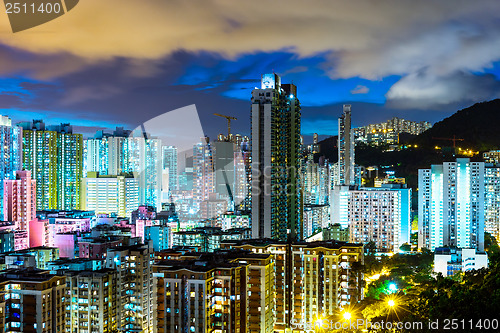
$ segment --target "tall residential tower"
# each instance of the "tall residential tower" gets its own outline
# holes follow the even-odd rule
[[[338,120],[338,178],[336,181],[337,185],[354,185],[355,181],[355,168],[354,145],[354,133],[351,127],[351,105],[343,105],[343,114]]]
[[[45,123],[41,119],[19,124],[23,129],[23,166],[25,170],[29,170],[36,181],[37,205],[37,210],[55,209],[68,210],[79,209],[80,191],[80,180],[83,174],[83,134],[74,134],[70,124],[64,124],[45,127]]]
[[[297,98],[297,87],[292,84],[281,84],[281,78],[274,73],[262,75],[261,88],[253,90],[252,95],[251,119],[252,147],[252,236],[256,238],[272,238],[282,240],[302,238],[301,215],[299,188],[299,175],[300,145],[301,141],[300,132],[300,104]]]
[[[0,195],[3,195],[3,179],[15,179],[15,171],[22,170],[22,129],[16,126],[12,126],[11,119],[5,116],[0,116],[0,142],[3,144],[0,144]],[[0,200],[0,220],[7,219],[3,216],[3,200]]]
[[[484,235],[485,221],[484,217],[485,207],[485,162],[472,162],[467,158],[457,158],[456,162],[445,162],[441,165],[432,165],[430,169],[420,169],[419,174],[418,221],[419,225],[418,242],[419,248],[427,248],[433,250],[437,247],[448,246],[454,246],[462,248],[475,248],[481,251],[484,250]]]

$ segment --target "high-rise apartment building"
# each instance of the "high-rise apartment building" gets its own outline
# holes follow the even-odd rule
[[[251,151],[249,151],[249,141],[243,141],[239,147],[242,150],[236,150],[234,158],[235,167],[234,176],[234,190],[233,194],[235,203],[235,210],[239,210],[249,212],[251,207]]]
[[[12,180],[5,180],[4,185],[3,202],[4,216],[6,220],[16,222],[18,230],[29,231],[29,222],[36,218],[36,181],[31,178],[31,171],[16,171],[16,179]]]
[[[168,170],[169,178],[169,186],[171,190],[177,190],[178,162],[178,151],[176,147],[172,146],[162,146],[162,157],[163,163],[162,165],[164,170]]]
[[[399,135],[402,133],[406,133],[414,135],[418,135],[432,127],[432,123],[425,121],[418,122],[406,120],[401,118],[394,117],[384,122],[376,124],[372,124],[354,129],[355,135],[355,140],[366,144],[381,145],[399,144]]]
[[[221,244],[221,249],[242,249],[258,254],[273,254],[274,268],[274,313],[273,318],[274,332],[284,333],[307,323],[315,322],[319,318],[325,318],[336,314],[339,310],[355,304],[363,298],[362,280],[363,276],[359,268],[363,261],[363,244],[358,244],[331,242],[307,242],[289,243],[263,239],[264,240],[226,241]],[[250,318],[259,314],[248,308]]]
[[[273,313],[274,305],[274,266],[271,254],[256,254],[245,251],[221,251],[215,254],[189,254],[181,257],[177,260],[163,261],[158,262],[154,268],[157,286],[158,304],[157,308],[158,318],[158,333],[190,332],[197,333],[211,332],[230,333],[241,333],[245,332],[266,333],[273,332],[274,317]]]
[[[200,139],[203,141],[193,146],[193,197],[196,207],[198,208],[202,201],[209,199],[210,194],[215,192],[215,177],[214,170],[213,149],[208,137]]]
[[[494,150],[492,151],[484,152],[483,154],[483,158],[484,162],[489,163],[499,164],[500,162],[500,150]]]
[[[303,222],[304,238],[307,238],[315,234],[317,230],[319,230],[328,226],[330,222],[330,209],[329,205],[323,204],[305,204],[303,214]]]
[[[67,318],[65,318],[65,326],[66,332],[95,332],[110,333],[117,332],[117,297],[122,286],[117,284],[117,272],[109,269],[103,269],[101,270],[66,270],[58,273],[63,273],[66,278],[67,295],[64,299],[64,304],[67,310]]]
[[[446,162],[441,165],[432,165],[430,169],[419,169],[419,195],[418,200],[419,210],[419,216],[418,220],[419,226],[418,242],[419,248],[427,248],[433,250],[437,247],[450,246],[462,248],[474,248],[484,251],[484,235],[485,221],[484,217],[485,207],[485,162],[472,162],[467,158],[459,158],[454,162]]]
[[[349,242],[362,243],[374,242],[378,251],[387,252],[397,252],[400,246],[410,241],[411,189],[399,184],[385,185],[380,188],[361,188],[345,186],[335,186],[331,196],[331,223],[339,224],[344,228],[349,228]]]
[[[37,184],[37,210],[52,209],[71,210],[80,208],[80,181],[83,170],[83,138],[81,134],[74,134],[71,125],[65,124],[45,127],[44,121],[39,120],[19,124],[23,129],[23,168],[30,171]]]
[[[338,120],[338,161],[336,185],[355,185],[355,162],[354,133],[351,127],[351,105],[343,105],[343,114]]]
[[[22,128],[12,125],[11,119],[5,116],[0,116],[0,142],[3,144],[0,144],[0,194],[3,195],[3,187],[5,179],[15,179],[15,171],[22,170]],[[4,210],[3,206],[4,202],[0,199],[0,220],[6,220],[6,216],[3,216]]]
[[[98,214],[110,214],[114,213],[121,217],[130,217],[133,211],[139,207],[139,180],[130,175],[124,175],[112,176],[100,175],[96,172],[88,172],[86,177],[81,179],[81,206],[82,210],[86,210],[93,211]]]
[[[485,173],[484,177],[485,183],[485,231],[489,233],[495,237],[497,241],[500,240],[500,165],[487,163],[485,166]]]
[[[5,300],[5,315],[0,316],[0,325],[5,321],[4,328],[6,332],[34,332],[38,333],[61,332],[65,332],[66,310],[64,300],[66,296],[66,284],[64,276],[58,276],[50,274],[44,271],[22,269],[24,270],[9,270],[3,271],[0,275],[0,294],[2,294]]]
[[[304,204],[319,205],[323,205],[328,203],[329,187],[329,171],[326,165],[322,165],[309,160],[305,164],[304,170],[303,181]]]
[[[134,245],[108,249],[106,259],[106,268],[117,271],[117,286],[120,286],[117,297],[117,325],[118,331],[130,333],[135,332],[152,333],[156,324],[154,307],[155,303],[152,267],[153,261],[153,249],[147,245]]]
[[[297,97],[297,87],[292,84],[282,84],[279,76],[273,73],[262,75],[261,88],[252,90],[251,122],[252,144],[251,182],[252,232],[254,238],[270,238],[282,240],[293,239],[302,239],[300,187],[300,177],[299,166],[301,150],[300,122],[301,118],[300,103]]]
[[[307,152],[311,154],[314,154],[319,153],[319,137],[317,133],[313,133],[313,144],[308,145],[307,148]]]
[[[85,164],[87,172],[98,172],[102,175],[110,175],[115,176],[127,173],[133,173],[138,180],[139,190],[139,200],[140,204],[148,204],[160,209],[161,205],[162,175],[162,153],[161,140],[150,137],[145,133],[133,133],[122,128],[118,128],[111,134],[105,133],[98,131],[94,137],[85,141]]]
[[[162,197],[161,199],[162,203],[169,202],[170,196],[172,192],[178,189],[178,149],[173,146],[163,146],[162,149]]]

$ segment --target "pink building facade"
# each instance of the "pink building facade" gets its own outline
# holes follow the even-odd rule
[[[16,179],[10,180],[4,180],[3,207],[3,213],[6,220],[16,222],[18,230],[27,232],[29,238],[29,222],[36,219],[36,181],[31,178],[31,171],[16,171]]]

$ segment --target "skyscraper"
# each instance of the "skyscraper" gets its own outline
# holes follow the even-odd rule
[[[153,258],[153,253],[152,244],[147,245],[135,245],[112,248],[107,249],[105,267],[117,271],[117,285],[121,286],[117,291],[116,303],[117,323],[118,331],[127,332],[134,332],[151,333],[155,331],[154,324],[156,326],[154,308],[155,292],[153,288],[154,281],[152,268]]]
[[[445,162],[441,165],[432,165],[430,169],[419,169],[419,189],[418,206],[419,216],[418,220],[419,226],[418,242],[419,248],[424,247],[433,250],[437,247],[446,246],[454,246],[462,248],[474,248],[484,251],[484,231],[485,223],[484,219],[485,205],[485,162],[472,162],[467,158],[457,158],[456,162]]]
[[[274,73],[262,75],[261,88],[253,90],[252,95],[251,119],[252,147],[252,234],[254,238],[272,238],[282,240],[302,238],[300,199],[299,192],[299,160],[301,143],[300,130],[300,105],[297,95],[297,87],[292,84],[281,84],[281,78]]]
[[[99,130],[93,138],[86,140],[85,164],[87,172],[98,172],[102,175],[111,175],[115,176],[133,172],[139,183],[139,198],[140,204],[152,205],[158,209],[161,208],[162,158],[161,140],[156,138],[151,138],[145,133],[136,133],[117,127],[115,131],[111,134],[105,133]]]
[[[489,233],[495,237],[497,241],[500,240],[500,165],[494,165],[489,163],[485,165],[485,231]]]
[[[356,267],[356,263],[363,264],[363,244],[341,243],[328,241],[324,242],[283,242],[266,239],[236,241],[228,240],[221,243],[221,249],[239,249],[248,250],[256,254],[273,254],[273,266],[270,273],[261,270],[260,279],[253,280],[251,287],[250,299],[263,295],[269,295],[262,283],[270,277],[275,279],[271,283],[270,298],[274,304],[274,309],[271,321],[274,325],[274,330],[267,331],[261,330],[256,332],[310,332],[304,329],[300,330],[293,323],[313,323],[321,317],[326,318],[331,318],[339,312],[339,308],[344,308],[352,306],[363,299],[362,273]],[[248,304],[249,318],[263,318],[265,314],[255,311],[258,305]],[[254,282],[261,285],[260,290],[252,287]],[[265,303],[259,307],[265,310]]]
[[[4,211],[4,215],[7,221],[13,221],[17,223],[17,228],[23,231],[28,231],[29,227],[28,223],[36,218],[36,181],[32,180],[30,171],[16,171],[16,180],[5,180],[4,183],[3,205]]]
[[[43,120],[35,120],[31,122],[27,122],[19,124],[23,129],[23,168],[32,172],[32,177],[37,181],[37,210],[53,209],[70,210],[79,209],[80,189],[80,181],[83,170],[83,138],[81,134],[73,134],[72,125],[66,124],[45,127]]]
[[[336,186],[331,194],[331,220],[332,224],[339,224],[345,228],[349,228],[349,242],[366,243],[373,241],[379,251],[390,252],[397,252],[400,246],[406,243],[410,243],[410,224],[411,190],[404,185],[396,184],[389,184],[379,188],[359,188],[347,186]]]
[[[163,159],[162,167],[164,171],[168,174],[168,186],[169,192],[171,192],[178,189],[178,151],[176,147],[172,146],[162,146],[162,161]]]
[[[351,127],[351,105],[343,105],[343,113],[338,122],[338,165],[337,185],[354,185],[355,179],[354,134]]]
[[[3,179],[14,179],[16,170],[22,170],[22,129],[16,126],[12,126],[11,119],[5,116],[0,116],[0,142],[3,144],[0,144],[0,195],[3,195]],[[0,220],[6,219],[3,215],[3,200],[0,200]]]
[[[193,148],[193,198],[197,209],[203,200],[208,200],[210,194],[215,192],[215,179],[213,155],[213,148],[208,138],[201,138],[202,142],[196,144]]]

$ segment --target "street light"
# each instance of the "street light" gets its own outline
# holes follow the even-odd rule
[[[344,312],[343,317],[345,320],[350,320],[352,316],[350,312]]]
[[[395,301],[392,299],[391,298],[388,302],[388,306],[392,308],[396,305]]]

